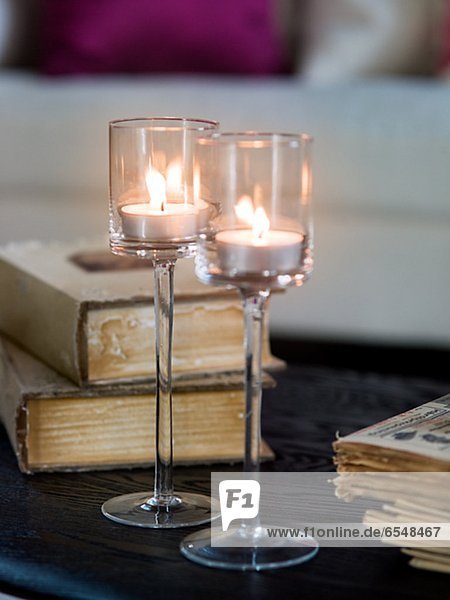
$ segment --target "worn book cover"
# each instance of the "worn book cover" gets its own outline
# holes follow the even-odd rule
[[[154,461],[155,398],[153,384],[140,382],[131,385],[95,386],[80,388],[7,340],[0,338],[0,416],[16,453],[20,469],[25,472],[100,469],[120,467],[146,466]],[[245,405],[242,375],[235,373],[199,377],[175,383],[173,399],[174,445],[174,461],[180,463],[204,463],[241,461],[244,453],[244,420]],[[263,443],[262,456],[267,459],[273,456],[267,445]],[[265,386],[275,385],[273,379],[265,374]]]
[[[126,381],[155,377],[153,278],[150,261],[131,257],[112,256],[106,242],[79,242],[74,244],[25,242],[10,245],[0,250],[0,329],[23,347],[53,368],[79,385],[90,383],[105,383],[121,380]],[[230,371],[244,368],[242,304],[237,292],[223,287],[205,286],[196,279],[193,260],[180,260],[176,263],[174,280],[175,296],[173,356],[173,372],[175,377],[211,372]],[[283,364],[271,355],[266,324],[263,347],[263,365],[267,369],[279,367]]]

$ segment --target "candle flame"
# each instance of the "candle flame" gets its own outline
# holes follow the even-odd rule
[[[149,196],[150,207],[156,209],[163,211],[166,201],[166,181],[162,173],[150,167],[146,175],[146,184]]]
[[[169,163],[166,170],[166,176],[167,194],[173,198],[180,197],[184,198],[183,173],[182,163],[181,159],[177,158]]]
[[[253,202],[250,196],[244,195],[239,199],[238,203],[234,206],[235,213],[238,219],[251,226],[253,225],[254,215]]]
[[[270,221],[266,214],[264,208],[258,207],[254,213],[254,217],[252,225],[253,227],[253,234],[254,238],[261,240],[268,232],[270,228]]]
[[[254,209],[253,205],[253,201],[251,197],[247,195],[243,195],[238,201],[234,208],[236,216],[239,220],[252,228],[254,238],[261,240],[266,235],[270,228],[270,221],[264,209],[260,206]],[[255,187],[255,195],[261,196],[261,191]]]

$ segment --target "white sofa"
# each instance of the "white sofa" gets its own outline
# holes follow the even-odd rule
[[[373,342],[450,348],[450,84],[436,78],[382,77],[371,63],[365,72],[352,55],[348,72],[336,76],[335,64],[328,73],[321,52],[305,67],[304,76],[259,78],[157,76],[82,78],[45,78],[28,70],[0,69],[0,242],[25,239],[71,239],[95,236],[107,231],[107,121],[114,118],[153,115],[180,115],[216,118],[226,130],[252,129],[311,132],[315,139],[314,182],[316,257],[315,273],[309,284],[272,299],[271,328],[275,334],[328,340]],[[342,3],[376,5],[380,17],[388,0],[338,0]],[[422,0],[408,0],[408,6],[418,8]],[[384,61],[388,41],[382,41]],[[381,72],[390,71],[383,62]]]

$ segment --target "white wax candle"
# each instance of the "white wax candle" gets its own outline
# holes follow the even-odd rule
[[[198,227],[198,211],[193,205],[169,202],[164,204],[164,210],[153,208],[149,203],[129,204],[123,206],[119,209],[122,221],[122,228],[123,234],[127,237],[152,241],[166,241],[190,238],[196,235]]]
[[[242,229],[238,230],[227,230],[219,232],[216,236],[216,241],[219,267],[223,270],[247,273],[260,273],[264,271],[268,271],[280,273],[292,271],[299,266],[303,236],[296,232],[276,230],[270,230],[260,238],[256,237],[253,231],[249,229]]]

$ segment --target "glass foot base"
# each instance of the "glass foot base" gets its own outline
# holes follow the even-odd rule
[[[291,546],[285,545],[280,541],[280,546],[232,547],[233,539],[239,537],[236,532],[224,532],[221,537],[221,543],[230,543],[229,547],[211,546],[211,532],[209,528],[192,534],[183,539],[180,545],[181,554],[190,560],[204,566],[230,570],[249,571],[259,571],[287,567],[297,565],[309,560],[317,554],[319,546],[316,540],[309,536],[302,540],[302,545]]]
[[[184,493],[176,495],[168,505],[159,505],[152,501],[152,492],[139,492],[119,496],[109,499],[103,504],[101,509],[104,516],[116,522],[126,525],[149,528],[174,528],[188,526],[194,526],[210,522],[212,518],[216,518],[219,514],[218,510],[212,511],[211,498],[202,494]]]

